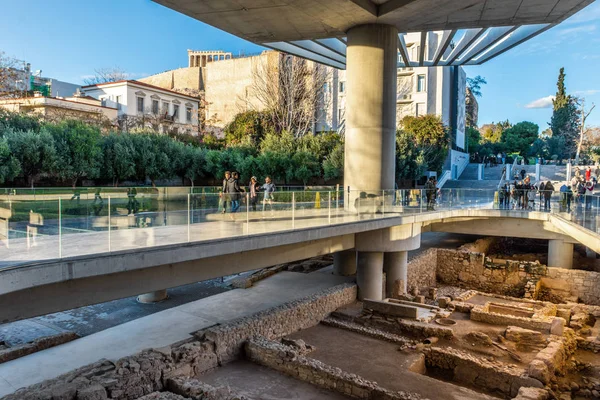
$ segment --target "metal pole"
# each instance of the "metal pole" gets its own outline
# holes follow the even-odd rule
[[[58,213],[59,233],[59,258],[62,258],[62,215],[61,210],[62,206],[61,202],[61,198],[59,196],[58,203]]]
[[[331,224],[331,191],[329,191],[328,194],[328,224]]]
[[[112,197],[108,196],[108,250],[110,253],[111,249],[111,198]]]
[[[292,227],[294,230],[295,226],[295,192],[292,192]]]
[[[187,241],[190,242],[190,219],[190,214],[191,216],[190,209],[190,195],[188,192],[187,199]]]

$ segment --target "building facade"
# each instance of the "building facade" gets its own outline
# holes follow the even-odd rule
[[[100,100],[80,95],[62,98],[63,97],[49,97],[38,94],[32,97],[22,98],[0,99],[0,108],[13,112],[33,113],[41,116],[46,119],[59,121],[66,118],[79,119],[84,121],[101,123],[108,126],[116,123],[118,111],[116,108],[104,105]]]
[[[85,94],[101,101],[102,105],[118,109],[118,117],[123,128],[134,126],[157,129],[162,132],[171,131],[177,131],[183,133],[198,134],[198,117],[199,99],[194,97],[145,83],[132,80],[120,81],[86,86],[82,88]]]

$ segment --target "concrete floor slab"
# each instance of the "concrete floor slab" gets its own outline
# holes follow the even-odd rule
[[[233,290],[153,314],[101,331],[71,342],[17,359],[0,365],[0,397],[12,393],[16,389],[50,379],[103,358],[114,360],[133,354],[147,348],[166,346],[189,337],[191,333],[215,324],[248,315],[274,306],[310,295],[328,287],[353,280],[351,278],[315,273],[308,274],[289,272],[282,272],[255,284],[252,288]]]

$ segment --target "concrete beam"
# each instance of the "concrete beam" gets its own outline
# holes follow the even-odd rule
[[[34,287],[6,294],[0,295],[0,323],[4,323],[117,299],[162,290],[194,282],[207,280],[283,263],[295,261],[354,248],[354,235],[345,235],[332,238],[309,241],[303,243],[273,247],[267,250],[255,250],[179,263],[168,263],[159,266],[79,279],[66,280],[56,283]]]
[[[550,221],[555,227],[571,237],[576,238],[578,242],[583,244],[595,252],[600,253],[600,239],[598,234],[563,218],[553,215],[550,216]]]

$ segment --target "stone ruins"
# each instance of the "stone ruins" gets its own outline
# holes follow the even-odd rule
[[[549,268],[536,261],[519,261],[487,257],[494,240],[484,239],[456,250],[430,249],[409,261],[408,294],[399,291],[383,301],[357,301],[357,287],[349,282],[305,298],[221,325],[216,325],[194,333],[193,338],[167,347],[150,349],[114,362],[102,360],[62,376],[18,391],[4,400],[182,400],[288,398],[285,387],[297,394],[294,398],[403,400],[474,399],[514,398],[519,400],[572,399],[600,399],[600,272]],[[268,276],[282,268],[268,269],[260,276]],[[253,282],[237,282],[238,287],[249,287]]]

